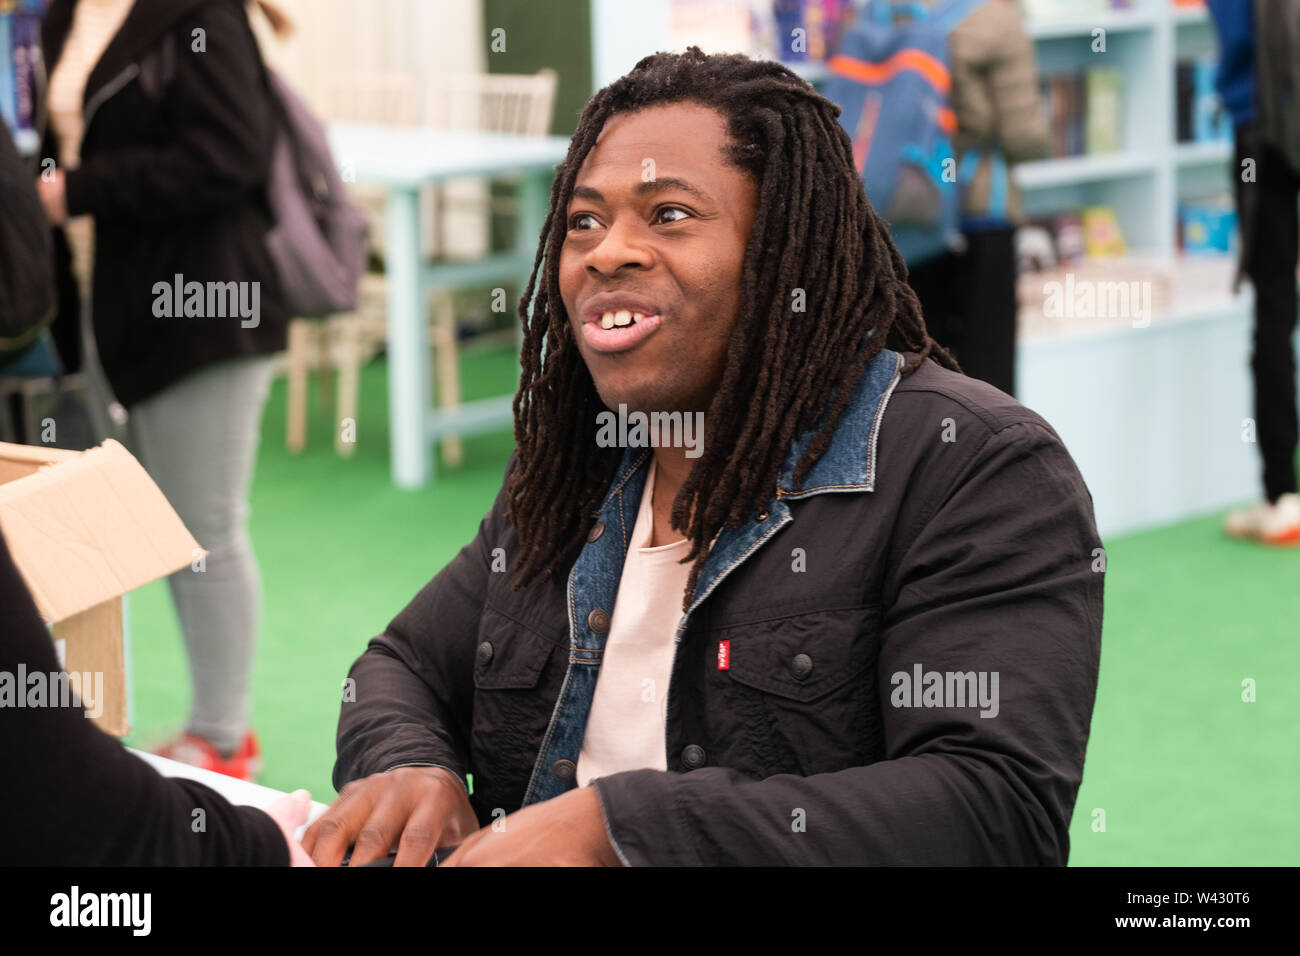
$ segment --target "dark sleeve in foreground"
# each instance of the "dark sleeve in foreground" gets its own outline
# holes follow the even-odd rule
[[[0,707],[0,760],[4,777],[0,790],[0,865],[32,866],[47,865],[289,865],[287,842],[276,823],[259,809],[233,806],[210,788],[189,780],[166,779],[86,718],[80,707],[4,707]],[[52,674],[60,671],[52,640],[0,535],[0,671],[16,677],[21,664],[26,674]]]
[[[337,759],[332,776],[337,790],[350,781],[403,766],[440,766],[453,772],[466,787],[476,641],[493,554],[503,528],[507,479],[503,482],[493,507],[481,522],[477,536],[413,598],[380,635],[373,638],[349,671],[350,687],[345,689],[337,733]],[[513,454],[506,470],[507,477],[514,463]]]
[[[756,781],[724,768],[704,768],[685,774],[639,769],[596,780],[611,836],[629,864],[707,864],[1064,865],[1069,855],[1068,828],[1081,779],[1099,668],[1104,574],[1092,571],[1098,542],[1089,493],[1056,434],[1041,424],[1024,421],[996,432],[967,460],[946,492],[935,497],[934,513],[909,532],[901,563],[888,573],[887,593],[895,595],[884,619],[877,671],[888,758],[871,765],[807,777],[780,775]],[[927,671],[986,671],[999,673],[999,705],[996,717],[982,718],[978,709],[891,707],[891,674],[910,671],[917,662]],[[791,825],[802,808],[803,832]]]

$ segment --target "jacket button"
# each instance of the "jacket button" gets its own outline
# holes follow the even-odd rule
[[[485,666],[491,662],[494,654],[494,649],[492,643],[488,641],[484,641],[477,647],[477,660],[480,665]]]
[[[597,608],[590,612],[587,619],[589,627],[593,632],[603,634],[609,630],[610,622],[609,614],[604,610]]]
[[[682,752],[682,763],[689,769],[695,769],[704,765],[706,758],[706,754],[703,748],[694,744],[686,746]]]
[[[811,673],[813,669],[813,663],[812,659],[809,655],[801,653],[796,655],[792,660],[790,666],[790,670],[792,674],[796,679],[801,681],[807,678]]]
[[[564,781],[572,780],[576,775],[576,765],[573,761],[566,759],[562,759],[554,762],[552,766],[552,773],[555,778]]]
[[[601,537],[605,529],[605,526],[603,522],[597,522],[592,526],[587,535],[587,542],[594,542]]]
[[[765,522],[769,516],[769,511],[763,510],[756,513],[755,520],[760,523]]]

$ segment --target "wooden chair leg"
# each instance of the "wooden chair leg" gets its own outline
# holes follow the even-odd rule
[[[310,362],[311,323],[307,320],[295,319],[290,321],[288,333],[286,447],[292,453],[299,453],[305,448],[307,420],[307,387]]]
[[[359,396],[359,376],[361,360],[360,329],[358,321],[355,316],[347,316],[337,321],[338,340],[335,361],[338,367],[337,412],[335,427],[335,451],[342,457],[350,457],[355,450]]]
[[[319,408],[324,413],[329,414],[335,405],[334,394],[334,363],[331,351],[331,338],[329,329],[322,323],[317,323],[318,327],[312,330],[316,334],[318,345],[315,353],[313,365],[316,369]]]
[[[451,293],[440,292],[435,296],[434,319],[434,343],[439,407],[452,410],[460,405],[461,396],[454,308]],[[458,467],[463,461],[463,448],[460,435],[446,435],[441,444],[444,463],[450,467]]]

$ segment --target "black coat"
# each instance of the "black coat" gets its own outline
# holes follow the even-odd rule
[[[1082,773],[1099,668],[1104,568],[1089,492],[1058,436],[1040,417],[992,387],[927,362],[840,421],[831,446],[799,491],[781,490],[766,510],[714,544],[719,569],[679,633],[666,701],[666,771],[637,768],[594,781],[618,856],[631,864],[1065,864],[1070,820]],[[505,487],[472,540],[371,643],[352,668],[339,723],[334,785],[404,765],[438,765],[473,779],[472,804],[482,824],[575,786],[575,761],[623,560],[644,482],[646,449],[636,449],[616,478],[573,570],[516,591],[511,587],[520,543],[505,513]],[[953,694],[936,704],[911,693],[917,667],[924,673],[987,675],[999,704],[979,709]]]
[[[275,352],[285,347],[287,318],[265,238],[271,222],[265,195],[275,121],[264,67],[240,0],[138,0],[92,71],[85,88],[86,122],[79,168],[66,172],[68,214],[94,214],[96,242],[92,313],[99,358],[118,399],[127,406],[151,396],[194,370],[233,356]],[[161,317],[155,315],[158,283],[174,284],[177,274],[187,283],[244,283],[250,306],[256,288],[258,309],[255,319],[220,315]],[[42,41],[51,76],[71,26],[76,0],[56,0],[43,26]],[[58,158],[58,145],[52,127],[45,140],[44,156]],[[159,65],[168,47],[172,51],[164,83]],[[213,313],[228,311],[220,301]]]
[[[51,266],[51,247],[45,226],[46,218],[33,185],[34,175],[32,168],[18,154],[8,128],[0,121],[0,365],[32,341],[53,308],[55,300]]]
[[[66,707],[48,699],[45,706],[17,706],[9,699],[0,713],[0,757],[4,762],[5,781],[0,790],[0,866],[210,866],[289,865],[288,847],[278,825],[266,814],[249,806],[234,806],[211,788],[189,779],[166,779],[86,718],[78,702]],[[61,670],[49,632],[0,534],[0,675],[54,675]],[[200,833],[194,829],[195,811],[202,809],[206,826]],[[31,693],[25,684],[13,684],[19,694]]]

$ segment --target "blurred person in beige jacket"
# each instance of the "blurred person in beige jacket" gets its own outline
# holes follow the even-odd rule
[[[921,263],[909,270],[909,281],[921,300],[925,320],[933,337],[951,351],[966,373],[1015,395],[1016,294],[1015,231],[1026,219],[1010,167],[1016,163],[1039,158],[1047,151],[1048,129],[1040,104],[1034,47],[1013,0],[987,0],[956,26],[950,35],[951,102],[959,127],[953,144],[960,163],[971,163],[972,175],[962,165],[962,228],[966,249]]]

